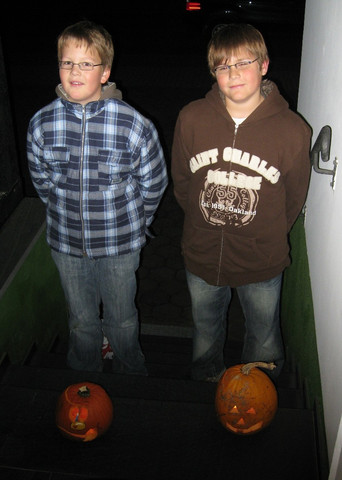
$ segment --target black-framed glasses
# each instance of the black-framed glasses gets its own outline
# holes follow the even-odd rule
[[[252,63],[256,62],[259,58],[258,56],[257,58],[253,60],[248,60],[235,63],[237,64],[227,65],[220,65],[214,68],[214,72],[219,75],[222,74],[227,73],[234,67],[238,70],[243,70],[248,68]]]
[[[75,63],[71,61],[59,61],[59,68],[61,69],[68,70],[72,70],[75,65],[76,65],[83,71],[91,71],[97,66],[103,65],[102,63],[98,64],[94,64],[90,62],[85,62]]]

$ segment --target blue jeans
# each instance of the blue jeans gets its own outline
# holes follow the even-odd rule
[[[114,352],[113,371],[117,373],[147,374],[144,357],[139,342],[139,328],[137,310],[135,305],[136,285],[136,277],[135,273],[139,265],[140,251],[125,255],[113,256],[98,259],[80,258],[58,253],[52,250],[52,257],[58,269],[69,310],[69,334],[68,365],[75,370],[96,371],[101,371],[103,367],[101,349],[104,334],[107,338]],[[103,308],[103,321],[100,317],[100,307],[101,301]]]
[[[231,298],[231,288],[227,286],[216,286],[210,285],[197,276],[187,271],[187,280],[192,302],[192,311],[194,324],[192,370],[192,378],[196,380],[204,380],[209,377],[217,377],[225,368],[223,352],[226,339],[227,321],[227,313]],[[269,374],[274,377],[278,376],[283,366],[284,360],[284,354],[279,315],[279,306],[282,278],[282,273],[276,277],[266,281],[241,286],[236,288],[245,318],[245,335],[241,361],[245,363],[256,361],[274,362],[278,367]]]

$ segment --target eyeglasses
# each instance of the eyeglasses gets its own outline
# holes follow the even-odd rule
[[[68,70],[72,70],[75,65],[76,65],[83,71],[91,71],[97,66],[103,65],[102,63],[98,64],[94,64],[90,62],[85,62],[75,63],[71,61],[59,61],[59,68],[62,69]]]
[[[214,72],[219,75],[222,74],[227,73],[232,69],[230,68],[234,67],[238,70],[243,70],[247,69],[250,65],[259,59],[259,57],[255,59],[251,61],[251,60],[242,61],[235,64],[229,65],[220,65],[214,68]]]

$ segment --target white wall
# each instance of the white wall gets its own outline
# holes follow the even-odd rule
[[[313,128],[313,145],[323,125],[330,125],[332,129],[332,137],[330,161],[326,163],[321,161],[320,167],[333,169],[333,161],[336,156],[340,163],[337,173],[335,191],[330,186],[332,177],[312,172],[307,204],[306,231],[315,316],[317,339],[321,373],[326,428],[329,458],[332,459],[336,442],[337,433],[342,412],[342,27],[342,0],[306,0],[306,7],[298,107],[299,111]]]

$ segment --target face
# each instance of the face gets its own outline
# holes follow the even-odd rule
[[[268,67],[268,59],[260,66],[257,61],[242,69],[238,69],[234,66],[230,69],[220,74],[216,74],[218,85],[225,97],[227,110],[234,116],[240,116],[239,111],[243,117],[249,114],[262,102],[263,98],[260,92],[260,87],[262,76],[266,74]],[[236,63],[255,59],[252,55],[246,48],[242,48],[235,55],[230,57],[227,62],[228,65],[235,65]]]
[[[62,85],[66,93],[71,101],[85,105],[90,102],[99,100],[101,93],[102,84],[106,83],[110,74],[110,69],[101,65],[96,67],[91,71],[81,71],[78,65],[74,65],[72,70],[68,70],[60,69],[59,72]],[[72,63],[90,62],[96,65],[102,62],[96,50],[87,48],[87,44],[79,44],[75,41],[70,40],[64,47],[60,60],[74,62]]]

